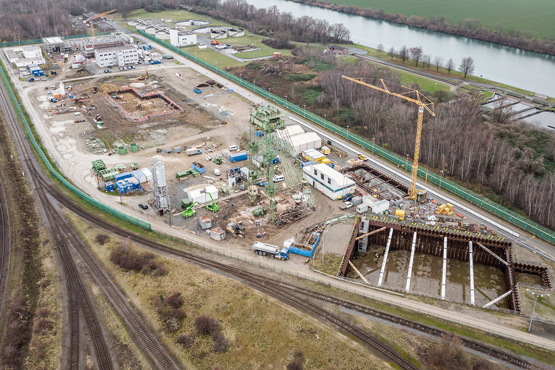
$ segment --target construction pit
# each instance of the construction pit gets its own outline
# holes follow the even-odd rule
[[[345,220],[333,226],[336,230],[329,230],[332,235],[328,237],[325,232],[322,241],[322,252],[341,257],[334,270],[334,275],[343,276],[349,280],[395,291],[406,294],[414,294],[440,300],[521,312],[522,308],[521,297],[526,291],[526,287],[543,290],[551,290],[553,286],[547,266],[515,258],[512,243],[473,235],[458,235],[452,231],[429,229],[396,223],[376,217],[364,218],[357,217],[353,220]]]
[[[256,207],[268,205],[263,195],[252,205],[244,189],[232,188],[229,195],[219,197],[217,201],[221,211],[213,213],[200,206],[195,217],[186,219],[181,216],[180,199],[184,197],[184,189],[213,185],[220,189],[227,181],[226,176],[214,176],[214,170],[219,169],[223,174],[232,167],[246,165],[241,163],[225,163],[218,165],[207,158],[221,155],[223,149],[236,144],[246,148],[243,136],[248,129],[250,101],[230,91],[224,86],[206,84],[199,95],[191,89],[206,82],[209,78],[188,68],[172,68],[151,73],[148,80],[138,80],[139,75],[93,78],[76,82],[72,86],[72,95],[84,98],[82,104],[66,98],[54,103],[49,100],[51,84],[26,86],[25,102],[37,129],[56,164],[70,180],[96,199],[114,208],[151,223],[158,228],[171,226],[175,235],[194,235],[201,240],[211,239],[199,226],[200,217],[212,216],[214,225],[224,229],[228,222],[243,223],[247,235],[243,238],[228,237],[222,244],[229,253],[254,258],[251,248],[253,241],[257,240],[280,246],[293,237],[297,243],[304,243],[310,239],[307,230],[329,220],[355,213],[354,209],[340,210],[341,201],[332,200],[318,192],[314,192],[315,208],[302,209],[302,218],[280,226],[270,222],[267,215],[256,217],[252,214]],[[152,208],[149,184],[143,186],[144,191],[121,197],[98,190],[104,186],[91,170],[91,162],[101,158],[110,168],[120,163],[129,172],[131,163],[136,163],[138,168],[149,168],[152,157],[164,162],[172,204],[172,212],[160,218]],[[162,115],[153,115],[143,122],[135,122],[119,107],[123,105],[131,111],[137,100],[137,94],[125,94],[117,106],[106,94],[117,92],[126,86],[137,90],[141,94],[162,93],[182,110]],[[360,168],[347,170],[362,192],[388,198],[406,194],[406,188],[385,178],[374,169]],[[438,298],[438,257],[416,252],[414,274],[422,285],[412,286],[410,292]],[[497,266],[488,266],[482,271],[477,264],[476,279],[484,282],[476,283],[475,289],[484,292],[476,294],[476,305],[503,292],[507,287],[504,272]],[[328,228],[316,250],[316,259],[336,248],[339,255],[344,252],[350,237],[345,228],[350,221],[341,220]],[[464,273],[467,262],[454,260],[448,264],[449,277],[446,299],[458,302],[468,302],[468,289]],[[385,288],[403,291],[402,276],[406,274],[407,262],[406,250],[392,251],[385,270],[389,272],[383,284]],[[383,258],[384,242],[369,244],[367,253],[358,255],[352,262],[375,285],[375,271]],[[297,208],[291,192],[279,191],[276,195],[277,215]],[[175,173],[191,167],[192,161],[200,161],[206,168],[205,174],[180,180],[175,178]],[[542,280],[535,275],[515,270],[518,280],[522,278],[539,287]],[[300,270],[307,269],[306,258],[292,255],[289,265]],[[116,148],[137,142],[140,151],[118,154]],[[200,149],[202,154],[194,156],[174,152],[175,147]],[[457,223],[446,218],[437,222],[443,227],[457,227]],[[507,298],[494,305],[503,308],[511,308]],[[168,103],[164,101],[153,113],[164,112]],[[101,130],[95,121],[97,114],[102,118]],[[147,211],[138,207],[140,203],[149,204]],[[346,275],[362,282],[350,270]],[[345,164],[345,158],[336,158],[339,165]],[[256,239],[258,233],[266,233],[266,238]],[[388,221],[400,225],[393,217]],[[94,86],[98,86],[98,92],[94,94]],[[468,224],[477,221],[465,220]]]
[[[117,90],[106,93],[107,98],[112,101],[114,105],[119,107],[126,116],[134,123],[146,121],[154,117],[170,114],[183,112],[183,109],[164,94],[158,91],[143,93],[132,87],[128,86],[124,86]]]

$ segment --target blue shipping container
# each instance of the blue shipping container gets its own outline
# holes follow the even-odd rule
[[[126,172],[116,175],[115,178],[116,182],[120,180],[122,180],[127,179],[132,177],[132,173],[130,172]]]
[[[194,161],[192,164],[192,168],[199,172],[200,173],[205,173],[206,171],[206,167],[201,165],[200,163],[199,163],[202,167],[196,165]]]
[[[309,245],[307,246],[311,247],[311,251],[303,249],[294,247],[290,247],[290,252],[292,253],[311,258],[320,240],[321,236],[321,234],[319,234],[317,239],[314,244],[315,245]]]
[[[239,152],[241,153],[230,154],[229,158],[231,163],[247,160],[248,156],[247,152]]]
[[[112,182],[109,182],[105,183],[105,190],[111,192],[109,191],[114,191],[114,184]]]
[[[306,161],[308,162],[303,162],[302,165],[302,167],[313,165],[317,164],[316,163],[315,161]]]

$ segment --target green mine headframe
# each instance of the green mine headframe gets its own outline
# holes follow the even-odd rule
[[[248,165],[249,169],[249,183],[251,187],[256,186],[258,180],[265,179],[265,193],[269,200],[268,213],[272,222],[274,222],[277,205],[275,198],[276,190],[276,185],[273,181],[276,166],[280,174],[284,174],[286,186],[290,188],[300,185],[309,202],[313,205],[313,199],[309,188],[304,180],[300,163],[296,159],[296,153],[291,145],[289,137],[285,128],[284,113],[274,106],[268,106],[250,110],[250,122],[248,151],[249,155]],[[257,192],[249,192],[250,202],[254,203]]]

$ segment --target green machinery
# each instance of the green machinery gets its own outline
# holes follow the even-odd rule
[[[214,200],[209,191],[208,194],[210,196],[212,203],[208,204],[206,207],[207,210],[215,213],[219,211],[219,207]]]
[[[310,204],[315,204],[309,186],[303,176],[301,164],[296,159],[296,154],[291,144],[290,138],[285,128],[284,113],[274,106],[267,106],[250,110],[250,122],[248,151],[249,155],[249,182],[251,187],[257,184],[258,179],[268,179],[264,189],[265,194],[269,200],[268,213],[272,222],[274,222],[277,205],[275,195],[277,190],[276,186],[283,187],[284,183],[274,183],[275,167],[279,168],[280,174],[284,175],[286,187],[292,189],[299,186]],[[262,156],[263,164],[269,164],[258,167],[252,159]],[[256,198],[256,192],[249,191],[249,197],[252,205]],[[279,164],[272,165],[279,154]]]
[[[195,202],[191,204],[182,212],[182,217],[185,218],[187,218],[192,217],[196,215],[196,210],[193,209],[194,206],[200,203],[197,202]]]
[[[221,165],[222,164],[222,160],[219,156],[215,156],[217,157],[214,157],[213,162],[214,163],[218,165]]]
[[[92,162],[92,167],[95,174],[99,174],[100,172],[101,171],[106,169],[106,166],[103,160],[99,159]]]

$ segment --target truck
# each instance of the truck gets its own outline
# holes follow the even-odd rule
[[[190,149],[187,149],[187,155],[190,156],[200,154],[202,154],[202,151],[199,149],[194,148]]]
[[[289,260],[289,248],[284,247],[280,250],[277,246],[256,241],[253,245],[252,249],[256,254],[264,256],[268,255],[272,258],[278,258],[282,260]]]

